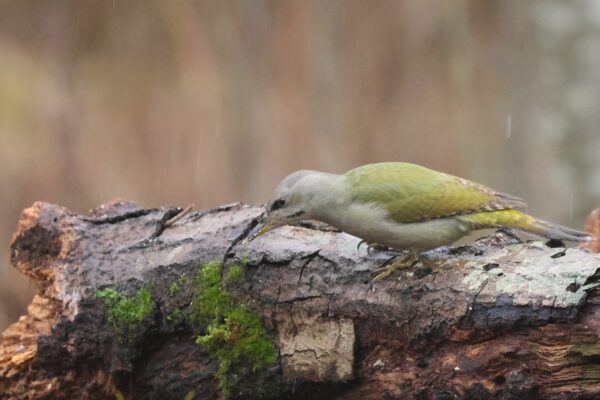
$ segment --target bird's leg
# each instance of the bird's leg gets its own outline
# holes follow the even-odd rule
[[[370,256],[373,251],[379,252],[388,250],[388,247],[376,243],[372,243],[368,245],[368,247],[367,251]]]
[[[395,271],[398,270],[412,267],[420,261],[418,254],[411,252],[394,260],[389,264],[382,267],[378,269],[374,272],[375,276],[372,281],[381,281],[385,279]]]

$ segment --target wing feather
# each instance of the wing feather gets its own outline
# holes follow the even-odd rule
[[[413,164],[396,162],[365,165],[352,170],[346,173],[346,181],[354,201],[365,203],[375,203],[387,210],[395,221],[404,223],[418,222],[483,211],[492,211],[510,209],[523,209],[528,206],[523,199],[493,190],[487,187],[465,179],[439,172]]]

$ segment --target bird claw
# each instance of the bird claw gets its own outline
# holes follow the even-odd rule
[[[357,245],[356,250],[358,251],[360,250],[360,246],[366,243],[368,243],[363,239],[361,239]]]

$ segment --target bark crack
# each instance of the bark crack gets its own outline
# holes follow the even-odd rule
[[[310,254],[305,257],[305,261],[301,267],[300,273],[299,276],[297,283],[300,284],[302,279],[303,274],[305,269],[313,260],[319,256],[319,254],[320,250],[317,251]]]
[[[474,296],[472,301],[471,303],[471,307],[474,307],[477,299],[480,294],[486,286],[489,281],[489,278],[486,278]]]
[[[243,204],[239,202],[234,202],[236,203],[231,203],[217,207],[201,210],[195,213],[191,213],[189,218],[190,222],[194,222],[206,215],[212,214],[220,212],[227,211],[231,210],[236,207],[242,206]]]
[[[242,232],[233,239],[228,247],[224,253],[222,260],[223,265],[229,256],[230,257],[233,249],[238,244],[247,238],[250,233],[253,229],[259,223],[260,217],[256,217],[251,220],[242,231]]]
[[[81,220],[95,225],[110,224],[114,224],[126,221],[127,220],[141,217],[153,213],[159,209],[140,209],[138,210],[130,211],[118,215],[99,218],[85,217],[81,217]]]
[[[278,300],[279,304],[283,304],[292,303],[292,304],[296,302],[308,300],[318,298],[324,297],[321,295],[308,295],[306,296],[302,296],[287,300],[279,301]]]

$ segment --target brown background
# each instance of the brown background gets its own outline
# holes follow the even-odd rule
[[[118,196],[149,206],[196,204],[197,209],[234,201],[263,203],[278,180],[293,170],[305,168],[341,172],[363,163],[394,160],[415,162],[475,180],[528,199],[533,214],[581,229],[585,215],[600,202],[600,168],[598,164],[600,105],[600,8],[597,2],[523,1],[370,1],[350,0],[224,1],[112,0],[46,1],[0,0],[0,330],[20,315],[35,289],[8,264],[8,244],[21,210],[36,200],[54,201],[80,213]]]

